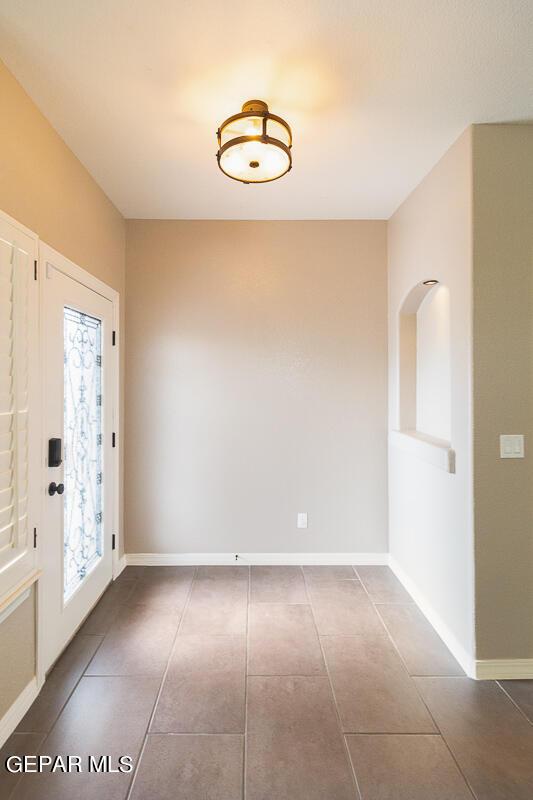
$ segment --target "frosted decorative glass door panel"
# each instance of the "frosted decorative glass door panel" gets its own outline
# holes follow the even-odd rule
[[[50,248],[45,248],[41,270],[43,277],[44,378],[44,414],[47,460],[45,469],[43,563],[43,628],[42,645],[44,668],[50,667],[96,603],[111,580],[113,567],[112,548],[113,525],[116,518],[114,477],[116,466],[114,419],[116,376],[118,367],[113,339],[114,304],[100,292],[83,283],[84,273]]]
[[[64,316],[64,598],[66,602],[102,556],[103,546],[103,504],[102,483],[103,479],[102,380],[102,320],[65,306]]]

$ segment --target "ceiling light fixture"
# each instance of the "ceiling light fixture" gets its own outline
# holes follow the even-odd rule
[[[432,286],[437,284],[440,282],[436,279],[430,279],[423,281],[423,285],[430,286]]]
[[[233,115],[224,121],[217,132],[219,149],[217,153],[218,164],[223,173],[233,179],[247,184],[269,182],[284,176],[292,167],[291,149],[292,145],[292,134],[288,123],[281,118],[270,113],[266,103],[259,100],[251,100],[243,104],[241,113]]]

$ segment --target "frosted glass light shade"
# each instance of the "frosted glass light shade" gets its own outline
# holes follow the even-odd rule
[[[217,133],[219,147],[217,158],[220,169],[229,177],[244,183],[261,183],[274,180],[284,175],[291,169],[292,163],[291,151],[292,137],[290,128],[284,120],[269,113],[266,103],[259,101],[249,101],[243,105],[242,112],[231,117],[223,123]]]
[[[221,155],[219,163],[222,171],[229,176],[246,183],[270,181],[280,177],[286,173],[290,167],[290,156],[283,150],[275,145],[258,141],[248,141],[228,147]]]

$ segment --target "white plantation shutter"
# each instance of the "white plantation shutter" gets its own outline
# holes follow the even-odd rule
[[[34,510],[38,503],[38,490],[35,485],[34,450],[35,428],[31,405],[36,376],[32,374],[37,368],[37,293],[34,276],[35,239],[0,217],[0,598],[9,593],[34,567],[33,538]]]

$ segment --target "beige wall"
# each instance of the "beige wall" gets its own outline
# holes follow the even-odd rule
[[[125,237],[124,220],[81,163],[68,148],[5,66],[0,61],[0,96],[2,100],[2,112],[0,124],[0,208],[38,234],[42,240],[120,292],[124,290],[124,257]]]
[[[391,556],[416,588],[457,656],[467,665],[474,659],[474,633],[471,420],[471,377],[472,187],[472,133],[467,130],[392,217],[388,225],[389,308],[389,426],[391,431],[399,430],[399,312],[408,293],[423,280],[436,278],[450,291],[451,444],[456,453],[456,474],[451,474],[391,444],[389,451],[389,528]]]
[[[477,657],[481,659],[516,658],[533,658],[533,261],[533,125],[481,125],[474,127],[474,425]],[[524,433],[526,437],[526,458],[522,460],[500,460],[499,455],[499,437],[500,433]]]
[[[34,676],[35,652],[35,598],[33,588],[30,596],[15,609],[0,626],[0,719],[6,713],[13,702],[23,690]]]
[[[123,219],[76,157],[67,147],[4,65],[0,61],[0,96],[2,100],[2,112],[0,118],[0,209],[16,219],[38,234],[42,240],[120,292],[123,301],[124,285],[125,224]],[[0,665],[0,715],[15,699],[21,687],[20,681],[27,683],[34,671],[34,629],[33,600],[27,602],[13,613],[0,628],[0,652],[10,652],[10,670],[18,679],[5,678],[4,665]]]
[[[127,295],[126,546],[127,552],[383,552],[387,551],[386,446],[386,224],[382,222],[247,222],[127,221]],[[296,516],[300,510],[309,513],[309,529],[296,530]]]

